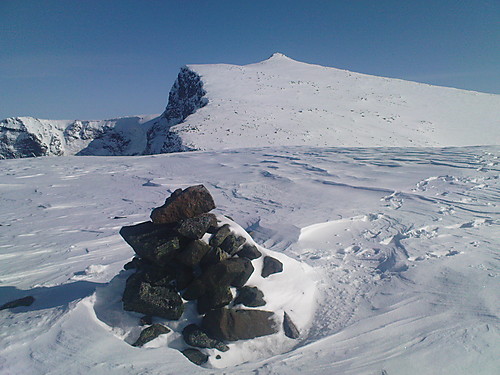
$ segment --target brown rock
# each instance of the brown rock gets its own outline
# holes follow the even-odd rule
[[[184,190],[178,189],[168,198],[163,206],[155,208],[151,214],[151,218],[154,223],[174,223],[206,213],[215,208],[214,200],[208,190],[202,185],[188,187]]]

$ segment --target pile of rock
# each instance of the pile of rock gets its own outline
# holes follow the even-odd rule
[[[185,301],[196,301],[197,310],[200,315],[201,325],[191,324],[185,327],[182,334],[187,345],[200,348],[214,348],[223,352],[229,349],[225,342],[254,338],[275,333],[279,330],[274,312],[255,309],[236,309],[236,304],[254,308],[265,305],[264,293],[256,287],[245,285],[254,271],[252,260],[263,256],[256,246],[243,235],[234,232],[229,224],[218,220],[216,215],[209,213],[215,206],[213,198],[203,184],[182,190],[178,188],[166,201],[164,205],[153,210],[150,221],[122,228],[119,233],[138,255],[125,265],[126,269],[136,269],[135,273],[128,278],[122,300],[124,309],[145,314],[142,321],[151,325],[143,331],[140,338],[134,345],[140,346],[161,334],[169,332],[168,328],[158,324],[152,325],[151,315],[171,320],[179,320],[183,314]],[[283,265],[275,258],[265,256],[260,276],[265,277],[283,271]],[[193,347],[182,351],[193,362],[201,364],[207,361],[208,356]],[[298,338],[298,331],[286,315],[283,321],[287,326],[283,329],[289,337]]]

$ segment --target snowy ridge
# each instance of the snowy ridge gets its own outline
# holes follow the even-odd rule
[[[394,79],[372,76],[295,61],[281,54],[275,54],[267,60],[254,64],[240,66],[223,64],[207,65],[188,65],[189,69],[201,76],[208,104],[171,129],[188,149],[207,150],[227,148],[285,145],[372,147],[403,146],[452,146],[494,144],[500,143],[500,96],[440,87]]]
[[[500,96],[440,87],[394,79],[373,76],[299,62],[277,52],[265,61],[243,66],[223,64],[189,65],[182,68],[170,92],[166,108],[161,116],[132,117],[105,121],[57,121],[28,118],[13,118],[0,121],[0,157],[8,158],[49,155],[126,155],[153,154],[194,150],[214,150],[232,148],[291,145],[351,147],[400,147],[488,145],[500,143]]]
[[[149,128],[152,120],[158,116],[150,115],[97,121],[63,120],[47,120],[30,117],[20,117],[4,119],[0,123],[0,157],[5,159],[53,155],[57,156],[68,155],[133,155],[142,154],[146,144],[146,132]]]

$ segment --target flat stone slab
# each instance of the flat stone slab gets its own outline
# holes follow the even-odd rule
[[[237,310],[222,308],[223,309],[212,310],[207,313],[203,319],[202,323],[202,327],[209,336],[218,340],[225,341],[234,341],[246,339],[251,339],[272,334],[278,332],[278,327],[273,319],[274,313],[269,311],[257,310]]]

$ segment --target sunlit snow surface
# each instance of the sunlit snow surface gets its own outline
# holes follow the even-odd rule
[[[492,374],[500,368],[498,280],[499,217],[499,147],[427,148],[345,148],[277,147],[214,152],[202,152],[136,157],[56,157],[0,161],[0,304],[31,294],[37,299],[32,306],[0,311],[0,374],[125,374],[234,373],[283,374]],[[312,267],[308,279],[317,281],[317,303],[311,325],[301,340],[281,354],[258,347],[258,359],[223,369],[195,367],[178,350],[174,333],[161,337],[142,348],[131,347],[120,328],[127,326],[120,309],[122,267],[134,254],[118,234],[120,227],[147,220],[152,207],[159,206],[173,189],[203,183],[215,197],[217,213],[229,215],[252,235],[259,245]],[[255,350],[251,341],[245,351]]]

